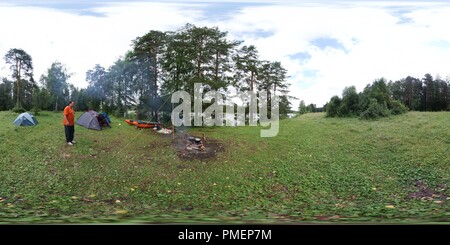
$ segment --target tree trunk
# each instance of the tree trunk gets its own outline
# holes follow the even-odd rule
[[[57,95],[55,103],[55,107],[54,111],[56,112],[58,107],[58,97]]]
[[[22,107],[20,105],[20,77],[17,81],[17,100],[16,104],[18,108]]]
[[[21,107],[20,102],[20,81],[21,63],[18,59],[16,62],[17,76],[17,100],[16,104],[17,108],[20,108]]]
[[[153,62],[154,60],[153,69],[154,72],[153,77],[153,90],[152,96],[154,100],[155,102],[157,97],[157,93],[158,85],[157,87],[158,70],[157,53],[156,49],[155,51],[154,49],[153,56]],[[158,114],[157,109],[155,112],[154,110],[154,115],[155,121],[158,121]],[[159,104],[158,106],[160,106]]]
[[[251,71],[250,86],[250,91],[253,92],[254,80],[254,73],[255,72]]]
[[[216,62],[215,69],[215,82],[218,83],[219,81],[218,75],[219,73],[219,57],[220,55],[218,51],[216,53],[216,60],[215,64]]]
[[[153,56],[153,85],[154,89],[153,93],[153,97],[156,98],[157,94],[157,90],[158,88],[157,83],[157,79],[159,74],[158,73],[158,68],[157,53],[158,52],[154,51]]]
[[[197,76],[200,80],[201,75],[200,77],[200,73],[201,63],[200,58],[198,58],[197,61]]]

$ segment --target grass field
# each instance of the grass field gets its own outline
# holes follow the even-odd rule
[[[75,132],[76,146],[66,146],[61,113],[42,112],[36,117],[40,124],[35,127],[14,127],[12,122],[18,114],[0,111],[0,223],[108,222],[187,223],[281,223],[304,222],[450,222],[450,112],[414,112],[373,121],[355,119],[325,118],[323,113],[309,114],[281,121],[279,135],[273,138],[259,138],[259,127],[239,127],[191,128],[190,133],[218,140],[224,150],[211,159],[189,160],[180,159],[170,137],[157,134],[147,130],[137,130],[120,119],[112,118],[112,129],[95,131],[76,126]]]

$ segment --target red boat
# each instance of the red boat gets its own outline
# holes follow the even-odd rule
[[[130,125],[136,126],[138,128],[152,128],[156,127],[160,128],[162,124],[158,122],[150,122],[138,120],[137,121],[129,119],[126,119],[125,122],[126,122]]]
[[[133,125],[134,126],[136,121],[129,119],[127,119],[124,121],[130,125]]]

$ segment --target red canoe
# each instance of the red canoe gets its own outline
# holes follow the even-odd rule
[[[126,122],[130,125],[136,126],[138,128],[154,128],[156,126],[160,126],[163,124],[156,122],[150,122],[138,120],[138,121],[127,119],[124,121]]]

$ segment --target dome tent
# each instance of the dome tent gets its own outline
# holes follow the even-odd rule
[[[104,117],[100,116],[99,113],[93,110],[88,110],[90,111],[85,112],[77,119],[76,124],[88,128],[88,129],[101,130],[104,125],[110,126],[109,123],[105,124],[104,119]]]
[[[33,115],[26,112],[21,114],[14,120],[13,125],[18,126],[35,126],[39,123]]]

